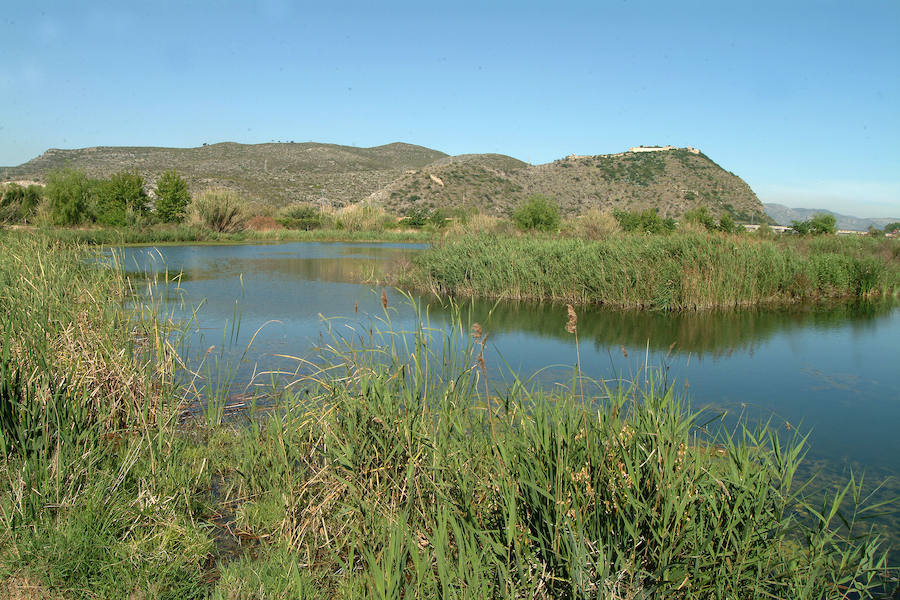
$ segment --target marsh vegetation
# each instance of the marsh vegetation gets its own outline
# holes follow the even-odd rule
[[[458,317],[452,330],[432,329],[424,312],[410,331],[395,331],[388,305],[377,329],[350,337],[335,328],[312,369],[272,392],[268,408],[254,409],[254,398],[243,399],[247,409],[229,416],[229,390],[206,387],[179,363],[180,326],[152,290],[138,295],[118,264],[86,261],[87,249],[45,235],[0,234],[0,419],[4,452],[0,464],[0,577],[5,595],[65,597],[383,597],[820,598],[872,597],[896,585],[883,542],[869,530],[869,518],[885,507],[869,502],[862,482],[851,478],[833,496],[814,495],[795,477],[805,452],[803,435],[784,438],[765,426],[718,427],[660,380],[603,385],[583,379],[578,358],[568,384],[549,392],[522,382],[497,392],[485,368],[485,330]],[[567,326],[573,355],[577,356],[578,314],[572,309]],[[185,415],[184,405],[200,395],[205,409]]]

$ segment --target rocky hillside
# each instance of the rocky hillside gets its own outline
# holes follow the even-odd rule
[[[805,221],[818,214],[830,214],[836,217],[837,228],[846,230],[865,231],[871,226],[880,230],[890,223],[900,222],[900,217],[894,218],[863,218],[836,213],[826,209],[792,208],[779,204],[771,203],[765,203],[764,207],[767,215],[780,225],[791,225],[793,221]]]
[[[0,168],[0,176],[3,180],[16,179],[41,180],[51,170],[67,167],[83,169],[92,177],[104,177],[121,170],[135,170],[152,184],[161,173],[175,168],[187,179],[193,193],[212,186],[224,186],[235,190],[252,200],[281,205],[296,201],[319,201],[323,196],[336,207],[361,200],[392,182],[410,169],[419,168],[447,156],[442,152],[409,144],[397,143],[371,148],[364,148],[318,143],[273,143],[249,145],[225,142],[193,148],[129,147],[97,147],[73,150],[50,149],[40,156],[18,167]]]
[[[668,151],[590,156],[572,156],[546,164],[533,166],[502,155],[464,155],[443,159],[407,174],[372,196],[374,200],[406,210],[416,205],[429,208],[448,207],[474,208],[505,215],[531,194],[540,193],[554,198],[567,214],[578,214],[590,208],[637,210],[656,207],[663,216],[678,217],[686,211],[701,205],[707,206],[714,215],[728,213],[738,220],[763,219],[763,207],[755,194],[742,179],[724,170],[703,154],[696,154],[684,149],[673,149]]]
[[[368,149],[307,142],[248,145],[222,143],[196,148],[101,147],[76,150],[50,150],[23,165],[0,170],[2,179],[43,179],[49,171],[67,166],[84,169],[92,176],[106,176],[119,170],[136,170],[151,184],[162,171],[175,168],[187,178],[194,192],[215,185],[232,188],[251,199],[282,206],[293,201],[318,201],[323,198],[335,208],[366,199],[402,214],[415,207],[476,209],[490,214],[506,215],[528,196],[538,193],[553,197],[569,215],[592,208],[636,210],[655,207],[664,216],[676,217],[697,206],[707,206],[714,215],[729,213],[738,220],[764,219],[763,206],[745,181],[720,167],[705,155],[684,149],[591,156],[572,156],[546,164],[532,165],[499,153],[450,156],[424,147],[398,143]]]

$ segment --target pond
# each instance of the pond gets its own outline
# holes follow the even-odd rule
[[[831,472],[863,471],[875,482],[900,473],[900,372],[900,311],[894,303],[672,314],[578,308],[578,348],[583,374],[596,380],[640,379],[652,371],[689,397],[693,405],[769,421],[781,427],[811,432],[809,462]],[[235,388],[244,389],[254,373],[295,369],[298,361],[278,356],[309,357],[331,327],[348,334],[386,318],[382,303],[382,288],[371,285],[389,264],[408,259],[422,245],[322,243],[304,243],[272,245],[178,246],[121,249],[127,270],[169,272],[167,295],[181,318],[191,316],[190,360],[220,379],[225,369]],[[464,317],[480,324],[488,335],[486,359],[496,384],[501,385],[510,370],[526,377],[540,370],[534,381],[547,385],[570,382],[576,360],[575,338],[565,330],[566,306],[504,302],[464,302]],[[387,288],[388,317],[396,330],[412,330],[415,313],[405,295]],[[437,299],[412,295],[427,306],[432,327],[448,327],[450,312]],[[899,490],[895,479],[888,482],[885,493]]]

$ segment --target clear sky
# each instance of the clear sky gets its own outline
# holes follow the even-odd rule
[[[859,216],[900,216],[900,2],[722,2],[439,2],[189,2],[4,2],[0,24],[0,165],[19,165],[51,147],[72,148],[100,145],[198,146],[204,142],[318,141],[363,146],[405,141],[451,153],[498,152],[538,164],[568,155],[618,152],[632,145],[693,145],[747,181],[764,201],[799,207],[822,207]]]

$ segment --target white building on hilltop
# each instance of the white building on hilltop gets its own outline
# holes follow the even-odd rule
[[[628,152],[635,153],[657,152],[677,149],[671,145],[667,145],[665,146],[644,146],[632,147],[628,149]],[[685,148],[689,153],[700,154],[700,150],[689,146]]]

